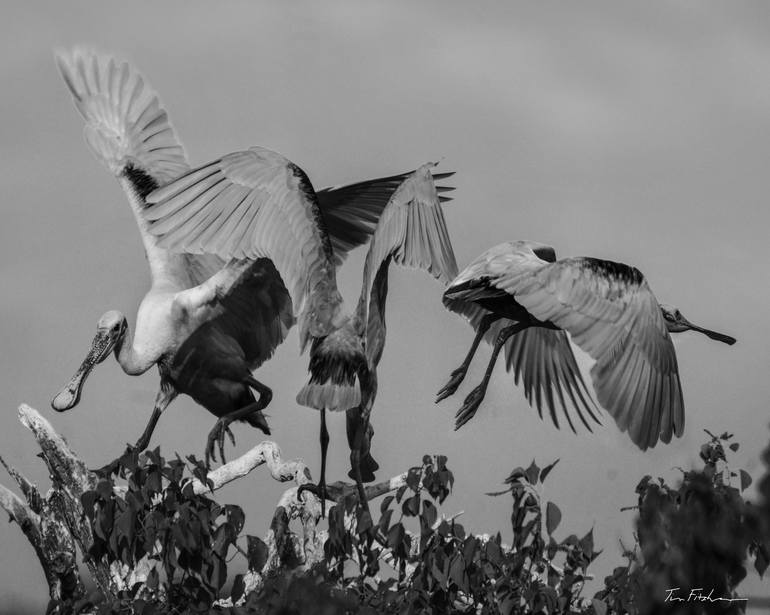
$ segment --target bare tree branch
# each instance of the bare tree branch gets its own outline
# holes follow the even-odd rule
[[[207,478],[213,482],[213,491],[231,482],[246,475],[253,470],[262,465],[266,464],[272,477],[279,482],[285,482],[293,480],[299,485],[311,482],[312,480],[307,466],[300,460],[295,459],[286,461],[282,460],[279,446],[274,442],[265,440],[246,453],[222,466],[209,472]],[[196,494],[201,494],[210,491],[209,487],[197,479],[193,479],[193,489]]]
[[[97,483],[96,475],[90,472],[83,461],[72,451],[64,440],[38,411],[23,403],[18,410],[20,422],[32,432],[42,451],[42,456],[50,472],[53,484],[53,488],[46,497],[43,507],[48,509],[43,516],[44,520],[50,519],[52,533],[56,536],[59,552],[70,554],[64,559],[73,560],[69,565],[74,565],[74,546],[71,542],[73,538],[83,554],[87,554],[94,543],[92,532],[82,507],[81,498],[84,493],[95,488]],[[92,577],[101,591],[108,597],[115,597],[110,579],[109,569],[90,558],[85,558],[85,562]]]
[[[9,474],[18,484],[30,507],[34,512],[39,513],[42,508],[42,498],[36,486],[32,483],[14,467],[8,465],[1,455],[0,462]]]

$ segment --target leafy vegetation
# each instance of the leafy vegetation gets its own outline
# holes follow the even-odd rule
[[[194,494],[189,474],[205,482],[205,468],[196,458],[165,460],[157,449],[141,457],[125,454],[120,466],[127,479],[127,490],[115,490],[112,480],[103,480],[81,499],[95,537],[88,557],[107,562],[114,570],[150,570],[143,579],[132,583],[130,575],[115,601],[95,594],[74,603],[52,600],[48,613],[153,614],[190,613],[269,614],[344,613],[605,614],[710,613],[741,612],[745,602],[666,602],[668,588],[713,588],[712,597],[736,598],[749,560],[761,576],[769,566],[770,472],[759,481],[760,503],[754,507],[741,496],[752,480],[744,470],[730,470],[727,452],[739,449],[729,433],[710,437],[700,450],[703,468],[684,472],[676,487],[646,475],[637,485],[636,545],[624,554],[626,561],[604,580],[604,587],[589,597],[584,590],[590,567],[599,555],[591,532],[555,537],[563,518],[557,504],[541,499],[542,485],[558,462],[540,468],[535,462],[513,470],[494,497],[510,497],[511,533],[473,534],[455,520],[440,515],[440,507],[450,495],[455,481],[444,456],[425,456],[420,465],[410,469],[405,485],[379,502],[376,522],[368,506],[360,506],[353,490],[330,509],[323,560],[306,570],[299,561],[266,577],[256,590],[248,591],[242,574],[234,577],[228,587],[228,564],[233,557],[245,558],[249,571],[263,570],[269,547],[258,537],[241,535],[245,518],[239,506],[220,505],[208,496]],[[763,457],[770,468],[770,446]]]

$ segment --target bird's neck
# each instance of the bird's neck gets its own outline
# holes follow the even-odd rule
[[[133,335],[129,327],[127,327],[123,336],[116,345],[114,350],[115,358],[125,373],[129,375],[139,375],[147,371],[157,360],[147,357],[142,357],[135,349],[133,343]]]

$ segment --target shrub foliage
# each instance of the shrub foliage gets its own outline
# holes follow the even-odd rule
[[[86,556],[109,563],[116,571],[151,567],[145,582],[130,583],[110,602],[96,593],[76,603],[51,601],[48,613],[151,614],[194,613],[266,614],[355,613],[592,614],[723,613],[742,612],[746,602],[715,599],[739,597],[737,589],[752,564],[760,575],[769,567],[770,472],[759,481],[759,505],[748,504],[741,493],[752,483],[746,471],[729,469],[726,456],[739,448],[730,434],[711,435],[700,451],[703,467],[684,472],[677,486],[647,475],[637,484],[636,544],[624,553],[625,562],[604,579],[604,586],[589,597],[585,589],[589,569],[600,553],[594,545],[593,533],[557,533],[563,521],[557,504],[542,499],[542,486],[558,462],[540,468],[536,463],[514,469],[504,481],[505,488],[488,496],[510,498],[511,532],[477,535],[439,512],[455,483],[444,456],[424,456],[421,464],[410,469],[405,486],[370,506],[361,506],[353,490],[330,509],[323,561],[307,570],[300,565],[282,569],[265,579],[256,591],[246,592],[243,575],[229,575],[228,563],[238,557],[238,569],[262,570],[269,549],[258,536],[242,536],[244,513],[237,505],[221,505],[208,496],[193,494],[190,475],[206,481],[204,465],[194,458],[165,460],[157,449],[141,456],[127,453],[119,464],[128,488],[118,492],[107,478],[81,498],[94,535],[94,546]],[[709,600],[666,600],[670,588],[684,588],[675,595],[687,599],[690,588],[703,588]],[[770,446],[763,459],[770,467]]]

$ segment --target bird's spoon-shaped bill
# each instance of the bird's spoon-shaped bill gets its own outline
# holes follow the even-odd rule
[[[60,412],[68,410],[78,404],[85,381],[95,365],[103,361],[109,354],[115,344],[115,340],[108,329],[98,329],[92,342],[90,350],[78,369],[69,382],[53,399],[51,403],[52,408]]]
[[[692,330],[705,334],[708,337],[714,340],[719,341],[731,345],[735,344],[737,340],[731,336],[710,330],[696,325],[683,318],[684,323]]]

